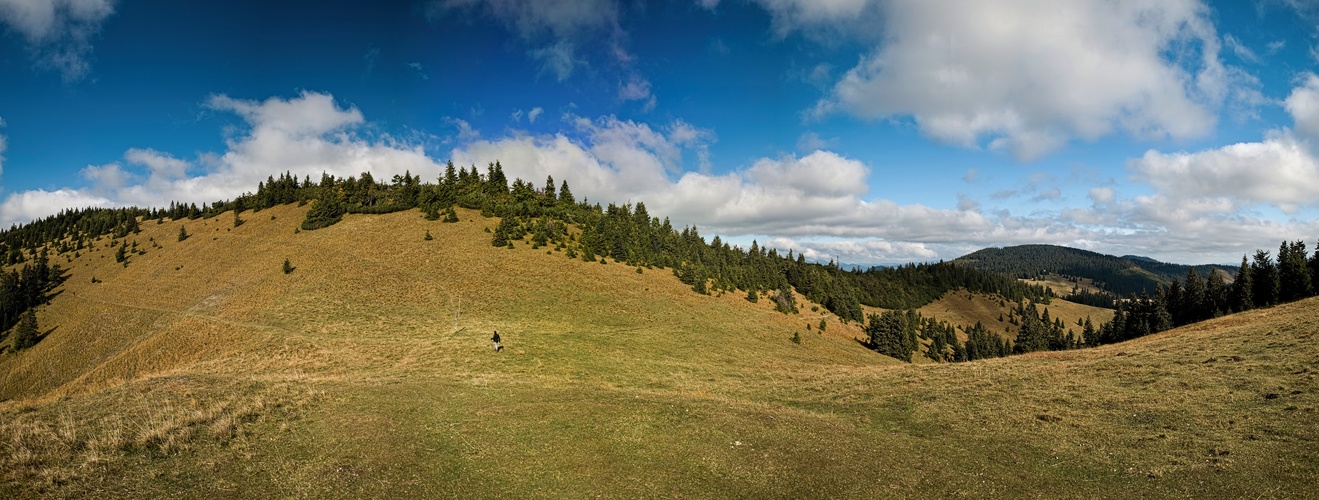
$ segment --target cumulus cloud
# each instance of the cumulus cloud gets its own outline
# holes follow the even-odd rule
[[[1218,109],[1229,97],[1252,95],[1235,89],[1257,83],[1243,72],[1220,62],[1220,43],[1207,7],[1196,0],[1153,2],[1090,0],[1061,3],[955,1],[945,2],[901,2],[761,0],[783,23],[805,30],[825,22],[851,19],[874,6],[883,13],[875,28],[884,34],[874,49],[842,77],[812,111],[818,116],[842,111],[867,119],[911,117],[924,135],[949,144],[1007,150],[1021,160],[1031,160],[1055,150],[1074,139],[1094,140],[1120,130],[1139,138],[1191,138],[1204,136],[1214,128]]]
[[[567,117],[579,134],[516,135],[496,140],[473,141],[451,151],[455,163],[482,165],[499,159],[510,176],[536,180],[549,175],[570,181],[574,193],[599,202],[644,201],[653,212],[669,215],[679,224],[698,224],[704,229],[727,235],[770,234],[786,237],[821,236],[943,240],[954,234],[987,230],[991,224],[978,213],[863,199],[868,183],[869,167],[858,161],[827,151],[817,151],[807,155],[760,159],[747,168],[722,174],[683,170],[684,154],[695,154],[712,140],[713,134],[680,121],[660,130],[638,122],[608,117],[595,120]]]
[[[1183,200],[1218,199],[1231,201],[1235,207],[1266,203],[1292,213],[1298,206],[1313,206],[1319,198],[1319,163],[1306,145],[1287,130],[1271,132],[1263,142],[1238,143],[1215,149],[1191,153],[1162,153],[1151,150],[1128,165],[1138,179],[1147,182],[1164,195]]]
[[[1095,204],[1106,204],[1114,200],[1116,192],[1113,188],[1107,187],[1098,187],[1090,189],[1089,194],[1091,201]]]
[[[272,175],[288,172],[297,177],[318,179],[323,172],[344,178],[370,171],[377,179],[387,179],[408,171],[428,179],[440,175],[441,165],[426,155],[420,145],[409,144],[388,136],[367,139],[352,132],[365,121],[356,107],[341,108],[328,93],[304,92],[292,99],[272,98],[260,102],[221,95],[212,96],[205,102],[213,111],[237,114],[247,126],[226,141],[225,153],[201,155],[195,164],[152,149],[130,149],[124,154],[123,163],[87,166],[80,174],[90,185],[82,188],[68,188],[55,191],[36,190],[10,194],[0,206],[0,224],[20,223],[57,212],[61,208],[92,206],[164,206],[173,201],[203,204],[231,198],[255,190],[257,184]]]
[[[868,17],[861,14],[882,2],[870,0],[756,0],[760,5],[772,14],[775,31],[782,36],[794,31],[801,31],[814,36],[822,27],[827,31],[852,29],[857,25],[869,22]]]
[[[1319,76],[1308,72],[1303,75],[1301,85],[1293,89],[1283,103],[1286,110],[1292,117],[1295,124],[1296,131],[1309,137],[1319,138]]]
[[[888,264],[931,261],[940,258],[939,253],[926,244],[909,242],[893,242],[873,239],[859,240],[828,240],[818,241],[776,237],[766,241],[763,246],[784,250],[791,250],[804,255],[807,260],[819,262],[833,261],[841,263]]]
[[[102,207],[117,206],[111,200],[91,194],[85,190],[65,189],[49,191],[39,189],[9,194],[0,205],[0,227],[9,228],[11,225],[25,223],[55,214],[64,209],[71,208]]]
[[[82,79],[90,70],[90,59],[92,52],[92,40],[99,32],[102,24],[114,11],[114,0],[0,0],[0,23],[23,36],[33,59],[40,66],[58,71],[67,83]]]

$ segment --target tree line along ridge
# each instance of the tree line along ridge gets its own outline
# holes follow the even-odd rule
[[[1056,296],[1046,287],[1022,283],[1011,276],[953,262],[915,263],[900,266],[844,269],[837,262],[813,263],[791,249],[785,254],[754,242],[747,249],[731,245],[717,236],[707,242],[695,226],[674,227],[669,219],[651,215],[643,202],[602,205],[575,198],[566,180],[558,184],[549,176],[542,188],[518,178],[509,183],[499,162],[490,163],[483,174],[476,166],[457,168],[450,161],[436,182],[428,183],[408,173],[380,183],[369,173],[340,179],[324,173],[319,180],[299,179],[286,173],[259,183],[256,192],[201,205],[174,203],[164,208],[74,208],[0,233],[0,254],[9,267],[45,257],[46,252],[75,252],[103,234],[122,239],[140,231],[138,224],[151,221],[209,218],[233,210],[235,227],[243,222],[238,214],[285,204],[310,205],[299,229],[310,231],[335,225],[348,213],[382,214],[417,209],[426,220],[458,221],[454,206],[501,219],[492,232],[491,245],[504,248],[529,237],[532,247],[552,246],[569,258],[605,262],[607,258],[632,267],[668,269],[698,294],[744,291],[751,302],[767,295],[781,312],[796,312],[794,290],[837,316],[841,322],[869,322],[867,346],[903,360],[918,348],[912,337],[930,339],[932,359],[954,361],[1036,350],[1071,348],[1121,340],[1245,307],[1236,296],[1241,285],[1229,286],[1211,274],[1208,282],[1196,282],[1193,268],[1184,287],[1176,282],[1155,295],[1121,301],[1115,321],[1098,326],[1086,324],[1080,336],[1062,330],[1060,322],[1036,315],[1034,304],[1047,304]],[[1016,304],[1020,330],[1015,345],[989,333],[983,325],[964,327],[968,343],[959,342],[950,327],[912,312],[955,289],[1000,296]],[[1276,295],[1251,295],[1251,308],[1314,293],[1309,272],[1319,261],[1306,262],[1305,293],[1280,284]],[[10,299],[6,291],[1,316],[10,328],[23,312],[35,306],[32,299]],[[1287,283],[1295,283],[1295,252],[1304,260],[1304,244],[1297,242],[1286,251]],[[1249,272],[1268,289],[1270,262],[1265,251],[1257,257],[1259,270]],[[894,310],[888,314],[863,317],[861,305]],[[38,284],[49,291],[58,279],[46,279]],[[179,242],[188,236],[180,229]]]

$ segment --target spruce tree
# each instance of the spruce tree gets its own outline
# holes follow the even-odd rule
[[[1228,307],[1228,289],[1223,276],[1223,271],[1218,269],[1211,270],[1207,281],[1205,293],[1205,304],[1207,311],[1207,317],[1215,317],[1224,312]]]
[[[189,236],[187,232],[185,227],[181,225],[180,227],[180,231],[178,235],[177,241],[182,241],[186,240]]]
[[[1306,257],[1305,245],[1303,241],[1298,240],[1292,243],[1283,241],[1279,251],[1278,266],[1280,287],[1279,302],[1287,302],[1298,300],[1312,295],[1311,284],[1311,278]]]
[[[1205,305],[1205,285],[1193,267],[1187,273],[1185,287],[1183,291],[1181,308],[1183,314],[1184,324],[1199,321],[1213,315]]]
[[[1253,281],[1249,264],[1245,255],[1243,255],[1241,264],[1231,290],[1231,307],[1233,311],[1238,312],[1245,311],[1253,308],[1254,298],[1253,285]]]
[[[34,310],[29,309],[22,317],[18,325],[14,341],[14,346],[15,350],[22,350],[33,346],[37,343],[39,331],[37,322]]]
[[[282,270],[284,274],[290,274],[295,269],[291,265],[290,261],[287,258],[283,261]]]
[[[1268,251],[1262,250],[1257,250],[1251,268],[1251,273],[1253,292],[1253,305],[1258,308],[1269,307],[1277,303],[1279,283],[1277,269]]]

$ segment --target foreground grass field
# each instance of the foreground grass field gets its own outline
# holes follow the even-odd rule
[[[1214,320],[1120,345],[949,365],[905,365],[859,346],[860,329],[817,311],[787,317],[737,294],[701,297],[663,270],[572,260],[549,248],[493,249],[485,231],[496,222],[465,211],[457,224],[422,221],[417,212],[350,217],[326,230],[294,232],[305,208],[288,206],[244,215],[247,223],[233,229],[231,217],[184,222],[192,238],[175,242],[181,223],[147,224],[136,238],[147,251],[122,266],[105,246],[61,264],[73,269],[60,295],[38,315],[46,336],[35,348],[0,358],[0,496],[401,496],[612,497],[1165,496],[1305,497],[1319,481],[1316,415],[1319,317],[1314,300]],[[506,351],[493,353],[488,338],[498,328]],[[281,272],[286,257],[296,270]]]

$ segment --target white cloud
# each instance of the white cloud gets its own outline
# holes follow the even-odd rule
[[[47,191],[39,189],[9,194],[0,205],[0,227],[8,228],[12,225],[26,223],[44,217],[53,215],[66,208],[108,207],[117,205],[110,200],[90,194],[84,190],[62,189],[55,191]]]
[[[558,81],[564,81],[569,78],[577,66],[586,64],[576,57],[574,44],[562,40],[547,46],[531,50],[528,54],[542,63],[542,71],[553,74]]]
[[[83,188],[67,188],[52,192],[41,190],[11,193],[0,207],[0,223],[27,222],[37,217],[55,214],[59,209],[89,206],[166,206],[171,201],[206,203],[232,198],[255,189],[258,183],[273,175],[288,172],[297,177],[318,179],[323,171],[342,178],[370,172],[378,179],[387,179],[407,171],[425,178],[433,178],[441,172],[441,165],[426,155],[421,146],[405,143],[388,136],[371,139],[356,136],[351,131],[365,121],[357,108],[341,108],[329,94],[304,92],[292,99],[272,98],[260,102],[217,95],[208,99],[207,104],[213,110],[235,113],[246,121],[246,129],[226,141],[227,150],[221,155],[202,155],[198,162],[204,170],[195,176],[188,176],[191,163],[151,149],[129,149],[124,156],[126,164],[145,171],[143,176],[118,163],[85,167],[81,175],[91,184]]]
[[[542,114],[544,110],[540,107],[534,107],[529,111],[527,115],[529,123],[534,123],[538,117]]]
[[[1089,196],[1093,203],[1097,205],[1107,204],[1113,201],[1116,195],[1116,191],[1112,188],[1108,187],[1099,187],[1090,189]]]
[[[1319,199],[1319,163],[1306,144],[1299,140],[1288,130],[1271,132],[1263,142],[1240,143],[1194,153],[1162,153],[1151,150],[1140,158],[1131,160],[1128,165],[1138,179],[1147,182],[1162,194],[1180,200],[1218,199],[1231,201],[1233,207],[1268,204],[1290,213],[1300,206],[1314,206]]]
[[[1284,107],[1294,120],[1296,131],[1312,138],[1319,138],[1319,76],[1308,72],[1303,75],[1303,81],[1301,86],[1294,88],[1284,102]]]
[[[643,78],[634,75],[624,84],[620,86],[619,94],[619,98],[624,101],[644,101],[643,111],[648,112],[654,109],[657,102],[656,98],[651,91],[651,85],[649,81]]]
[[[772,14],[776,31],[782,36],[797,30],[808,31],[822,27],[842,23],[855,22],[863,18],[862,14],[870,7],[882,2],[867,0],[756,0]]]
[[[1228,48],[1232,50],[1237,57],[1246,62],[1258,64],[1261,61],[1259,56],[1254,51],[1247,47],[1238,39],[1231,35],[1224,35],[1223,41]]]
[[[622,33],[618,20],[620,8],[616,0],[435,0],[427,5],[427,16],[434,18],[475,11],[488,15],[506,26],[533,47],[528,54],[542,63],[543,70],[553,74],[561,81],[569,78],[577,66],[583,63],[577,55],[578,48],[583,43],[603,35],[607,37],[610,49],[621,63],[632,58],[622,47]]]
[[[990,222],[978,213],[936,209],[920,205],[901,205],[885,200],[862,200],[868,181],[868,166],[826,150],[800,157],[762,158],[746,169],[720,174],[682,170],[684,152],[696,152],[714,136],[680,121],[667,127],[667,133],[644,124],[608,117],[597,120],[568,117],[581,134],[580,140],[561,134],[534,136],[520,134],[496,140],[473,141],[451,151],[455,163],[483,165],[499,159],[510,176],[536,180],[549,175],[569,181],[575,194],[600,202],[644,201],[653,213],[671,216],[677,224],[694,224],[725,235],[766,234],[787,237],[828,236],[941,241],[992,228]]]
[[[114,0],[0,0],[0,23],[23,36],[33,57],[38,65],[59,71],[66,82],[81,80],[90,70],[90,59],[92,51],[92,38],[99,33],[102,22],[114,12]]]
[[[134,177],[123,169],[119,163],[111,163],[104,165],[89,165],[80,171],[80,176],[92,183],[94,192],[98,194],[106,194],[111,193],[131,183]]]
[[[931,261],[939,258],[940,254],[925,243],[895,242],[874,239],[856,240],[805,240],[777,237],[764,242],[764,247],[780,249],[781,254],[791,250],[804,255],[810,261],[822,262],[833,261],[845,264],[861,263],[871,265],[883,263],[888,264]]]
[[[806,153],[818,150],[827,149],[836,146],[840,141],[836,138],[824,139],[817,133],[813,131],[809,131],[802,134],[799,138],[797,144],[797,151]]]
[[[1196,0],[1173,0],[1158,2],[1090,0],[1061,3],[956,1],[876,3],[883,11],[882,22],[869,30],[872,37],[882,32],[882,42],[842,77],[813,111],[818,115],[844,111],[866,119],[910,116],[925,135],[953,145],[1009,150],[1019,159],[1030,160],[1055,150],[1074,139],[1094,140],[1120,129],[1138,138],[1191,138],[1204,136],[1214,128],[1217,110],[1238,86],[1252,84],[1246,73],[1225,66],[1219,59],[1220,45],[1207,7]],[[869,10],[865,1],[811,2],[788,0],[762,0],[780,21],[804,32],[824,22],[843,22]]]
[[[185,177],[190,163],[178,159],[166,153],[162,153],[151,149],[144,149],[132,148],[125,153],[124,157],[127,162],[148,167],[152,178],[167,181],[177,180]]]

